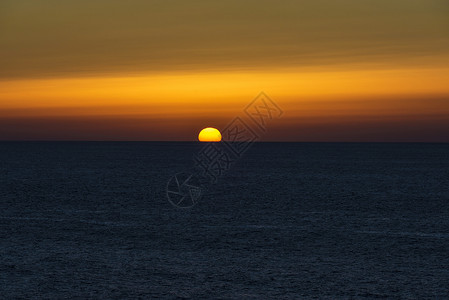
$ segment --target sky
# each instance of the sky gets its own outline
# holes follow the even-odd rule
[[[288,0],[228,1],[167,0],[155,1],[81,0],[47,1],[1,0],[0,5],[0,140],[106,140],[193,141],[203,127],[224,128],[234,117],[242,115],[244,107],[263,90],[284,112],[281,119],[272,122],[261,140],[269,141],[370,142],[449,142],[449,2],[444,0],[336,0],[292,1]]]

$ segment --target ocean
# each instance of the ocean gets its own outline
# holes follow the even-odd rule
[[[449,144],[389,143],[256,143],[210,185],[191,208],[176,208],[167,198],[168,181],[176,174],[191,170],[202,144],[191,142],[0,142],[0,299],[59,299],[63,298],[108,299],[166,298],[171,299],[369,299],[373,298],[444,299],[449,298]]]

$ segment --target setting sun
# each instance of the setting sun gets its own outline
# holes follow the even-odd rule
[[[206,127],[208,128],[204,128],[199,134],[198,139],[200,142],[220,142],[222,138],[220,131],[215,128],[210,127]]]

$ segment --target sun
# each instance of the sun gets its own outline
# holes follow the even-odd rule
[[[222,136],[219,130],[215,128],[209,127],[202,129],[198,136],[198,140],[201,142],[220,142],[222,138]]]

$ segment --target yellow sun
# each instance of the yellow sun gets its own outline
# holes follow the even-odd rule
[[[216,128],[208,127],[203,129],[202,129],[198,136],[199,141],[202,142],[220,142],[222,138],[221,133]]]

